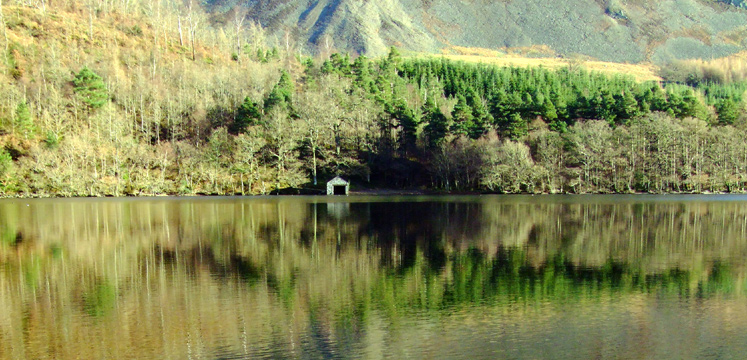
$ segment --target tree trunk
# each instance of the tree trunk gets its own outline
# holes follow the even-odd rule
[[[192,59],[194,62],[196,58],[195,53],[195,34],[193,30],[191,37],[192,53]]]
[[[315,144],[312,143],[312,148],[313,168],[313,183],[316,187],[317,183],[317,165],[316,152],[316,148]]]
[[[89,39],[92,43],[93,41],[93,28],[92,24],[93,20],[93,9],[91,8],[89,8]]]
[[[178,17],[178,29],[180,44],[180,46],[184,47],[183,40],[183,34],[181,21],[181,17]]]
[[[237,63],[240,59],[241,55],[241,31],[243,27],[243,23],[245,19],[245,13],[237,6],[235,9],[234,18],[234,22],[236,34],[236,55],[237,53],[236,59]]]
[[[240,59],[241,53],[241,41],[240,30],[241,30],[240,26],[235,30],[237,31],[236,40],[236,46],[237,46],[236,51],[237,57],[236,56],[237,63]]]
[[[7,54],[9,46],[9,43],[7,33],[7,29],[2,8],[2,0],[0,0],[0,24],[3,28],[3,31],[5,43],[5,53]]]

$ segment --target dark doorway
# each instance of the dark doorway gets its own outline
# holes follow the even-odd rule
[[[346,186],[344,185],[335,185],[333,189],[333,194],[336,195],[347,195],[346,188]]]

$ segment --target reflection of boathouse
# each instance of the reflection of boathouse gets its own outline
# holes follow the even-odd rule
[[[340,220],[347,217],[351,215],[350,204],[349,202],[333,202],[331,203],[327,203],[327,214],[332,217]]]
[[[345,180],[338,176],[330,180],[327,184],[327,195],[348,195],[349,187],[349,182]]]

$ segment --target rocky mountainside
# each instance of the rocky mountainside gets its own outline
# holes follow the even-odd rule
[[[376,0],[252,0],[241,2],[237,0],[212,0],[205,3],[214,14],[224,13],[238,4],[248,7],[248,17],[259,22],[279,40],[288,32],[310,51],[329,44],[331,38],[337,50],[379,55],[392,45],[413,51],[435,52],[450,46],[476,47],[493,49],[545,45],[561,56],[585,55],[602,60],[619,62],[664,61],[675,59],[721,57],[743,50],[747,45],[747,13],[741,0],[554,0]]]

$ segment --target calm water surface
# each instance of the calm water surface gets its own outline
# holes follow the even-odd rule
[[[348,197],[133,199],[0,200],[0,359],[102,359],[106,358],[221,359],[287,358],[436,359],[744,359],[747,353],[747,196],[485,196],[477,197]]]

